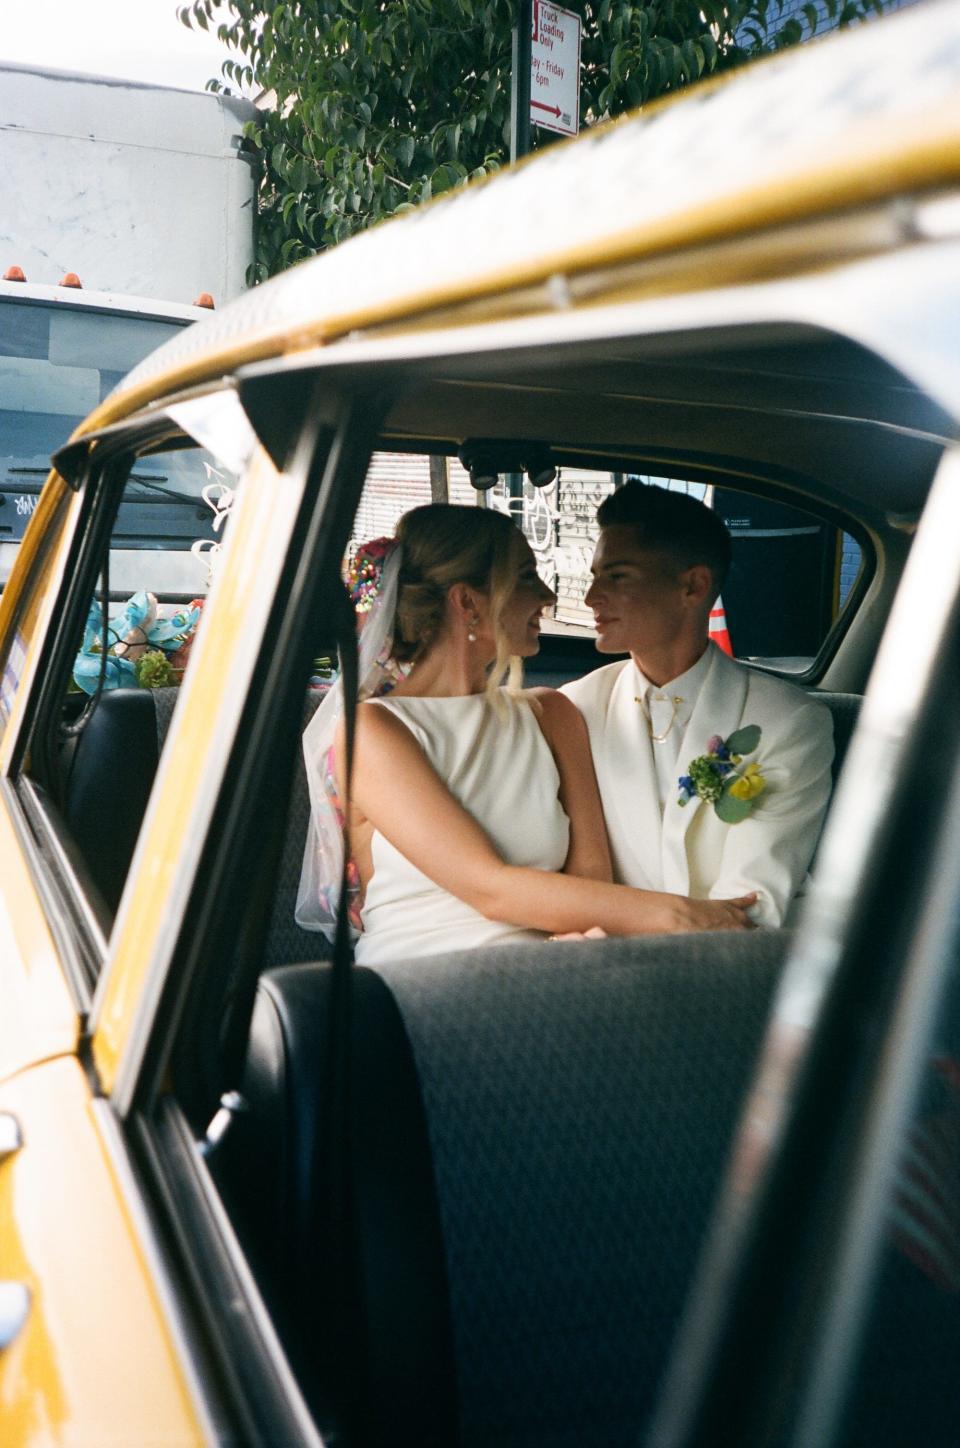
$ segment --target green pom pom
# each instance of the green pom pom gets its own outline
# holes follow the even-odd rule
[[[724,786],[724,779],[717,770],[715,762],[709,756],[699,756],[690,763],[689,774],[693,781],[696,793],[700,798],[715,803],[721,796]]]
[[[135,665],[137,680],[141,687],[152,689],[167,687],[175,683],[175,673],[165,654],[159,650],[149,650],[142,655]]]

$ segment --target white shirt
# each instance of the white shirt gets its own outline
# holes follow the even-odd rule
[[[689,761],[682,761],[683,768],[677,767],[680,745],[710,666],[711,650],[707,646],[699,660],[681,676],[660,686],[653,685],[635,664],[636,701],[643,716],[641,726],[649,735],[656,775],[661,813],[670,795],[677,792],[677,781]]]

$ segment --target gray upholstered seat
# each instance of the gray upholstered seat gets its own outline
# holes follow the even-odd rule
[[[841,769],[847,749],[858,719],[863,697],[857,694],[819,690],[809,690],[810,697],[825,704],[830,710],[833,721],[834,733],[834,758],[832,768],[832,777],[835,785]]]
[[[788,937],[782,931],[501,947],[355,972],[351,1054],[350,1187],[356,1249],[354,1288],[364,1329],[356,1348],[366,1419],[357,1441],[376,1443],[524,1444],[557,1447],[632,1443],[648,1415],[695,1261],[758,1046]],[[306,964],[272,972],[261,983],[244,1094],[250,1107],[238,1146],[238,1196],[256,1180],[268,1194],[253,1216],[271,1240],[253,1246],[262,1261],[281,1248],[288,1291],[325,1312],[324,1282],[309,1277],[318,1227],[302,1165],[314,1159],[328,969]]]

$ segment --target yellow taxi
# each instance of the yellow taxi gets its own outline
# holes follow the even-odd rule
[[[4,1445],[363,1444],[946,1446],[960,1438],[960,773],[960,5],[947,0],[815,43],[581,137],[305,263],[177,337],[141,364],[60,449],[0,601],[0,1438]],[[738,560],[728,622],[737,652],[810,688],[834,713],[840,778],[798,930],[556,944],[501,947],[378,973],[295,926],[293,909],[309,806],[298,741],[323,686],[317,660],[351,653],[339,568],[352,539],[389,529],[405,502],[444,494],[513,508],[563,588],[533,678],[558,683],[596,663],[580,602],[596,501],[627,475],[700,492],[726,511]],[[165,490],[197,514],[197,540],[174,575],[124,529],[125,508]],[[192,642],[150,679],[111,646],[136,633]]]

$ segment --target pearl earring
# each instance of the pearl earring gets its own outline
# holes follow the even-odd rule
[[[467,637],[468,642],[473,643],[477,642],[477,634],[476,630],[478,626],[478,620],[475,618],[470,621],[468,628]]]

